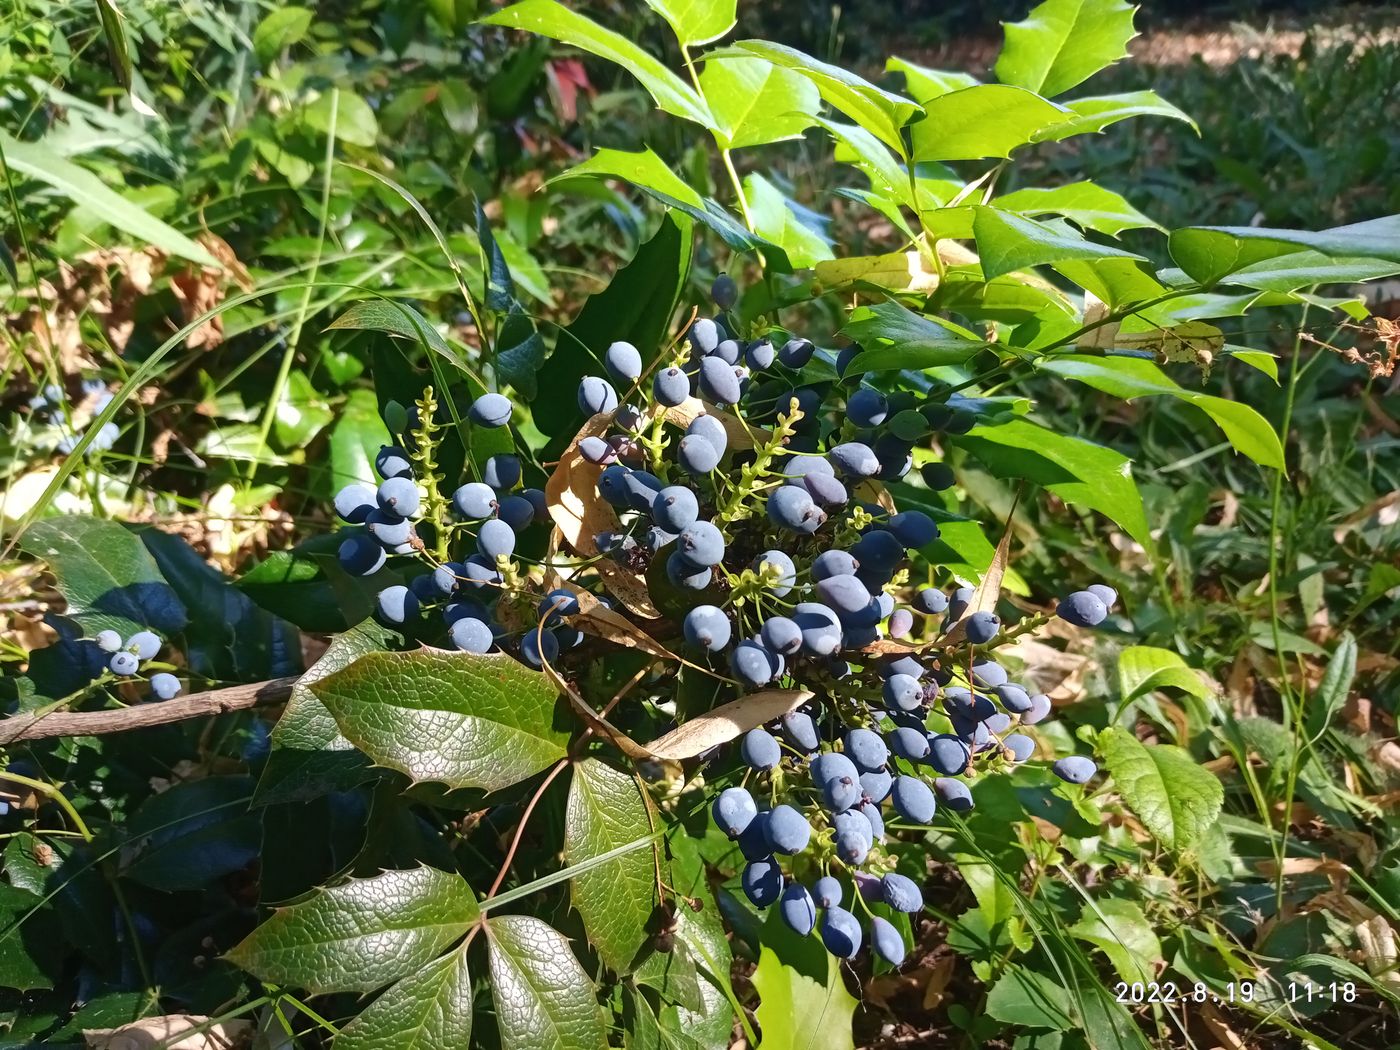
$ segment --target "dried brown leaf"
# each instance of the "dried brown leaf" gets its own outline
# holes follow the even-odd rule
[[[578,441],[590,436],[604,436],[613,422],[612,413],[602,413],[588,420],[564,453],[546,485],[546,497],[552,519],[568,544],[578,555],[591,560],[606,586],[631,612],[649,619],[658,618],[660,614],[652,602],[643,576],[631,571],[610,558],[601,556],[594,538],[603,532],[618,532],[621,527],[615,511],[597,492],[597,481],[604,468],[586,460],[578,451]]]
[[[567,698],[575,711],[590,729],[613,744],[628,757],[634,760],[643,760],[655,757],[648,749],[638,744],[591,707],[571,684],[547,661],[542,665],[542,671],[559,692]]]
[[[251,1021],[240,1019],[216,1021],[206,1016],[177,1014],[145,1018],[116,1028],[84,1030],[82,1034],[87,1046],[96,1050],[222,1050],[232,1050],[250,1045],[254,1034],[254,1026]]]
[[[815,695],[807,690],[766,690],[745,696],[689,721],[647,745],[647,749],[658,758],[677,760],[694,757],[713,747],[736,739],[740,734],[797,709]]]

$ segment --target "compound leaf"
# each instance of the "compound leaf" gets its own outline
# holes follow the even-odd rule
[[[495,1002],[503,1050],[601,1050],[608,1045],[593,984],[580,965],[565,937],[544,922],[529,915],[504,915],[490,919],[486,926],[492,994]]]
[[[409,975],[386,991],[340,1031],[335,1040],[335,1050],[436,1050],[447,1047],[467,1047],[470,1042],[473,1008],[472,988],[465,951],[457,950],[436,960],[417,973]]]

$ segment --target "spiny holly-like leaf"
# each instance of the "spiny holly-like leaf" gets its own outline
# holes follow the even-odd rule
[[[531,916],[509,915],[492,918],[486,925],[491,982],[503,1050],[603,1050],[608,1041],[597,1002],[595,987],[578,962],[566,938],[544,922]]]
[[[1069,112],[1029,90],[1005,84],[980,84],[941,95],[924,103],[925,116],[911,126],[915,160],[919,162],[1007,157],[1017,148],[1033,141],[1037,133],[1070,119]]]
[[[1223,802],[1223,789],[1219,780],[1201,766],[1187,751],[1172,745],[1145,745],[1129,732],[1117,727],[1109,727],[1099,734],[1098,751],[1124,800],[1154,837],[1169,849],[1179,851],[1189,848],[1201,839],[1218,818]]]
[[[139,630],[150,629],[167,635],[183,629],[188,621],[187,611],[137,534],[115,521],[75,515],[41,521],[24,533],[20,544],[26,552],[47,562],[67,603],[67,615],[81,624],[90,637],[105,629],[115,630],[125,638]]]
[[[307,901],[277,911],[227,955],[231,961],[265,982],[317,992],[348,991],[369,992],[418,971],[467,930],[480,914],[472,890],[460,876],[425,866],[387,873],[325,889]]]
[[[984,275],[988,279],[1037,266],[1054,264],[1069,260],[1125,259],[1141,261],[1143,257],[1125,250],[1095,243],[1066,229],[1061,229],[992,207],[978,206],[975,210],[973,229]]]
[[[707,60],[700,81],[718,126],[716,137],[723,147],[736,149],[800,137],[820,108],[820,93],[811,81],[797,73],[759,58],[734,57]]]
[[[437,1050],[450,1047],[467,1047],[470,1042],[473,1012],[472,988],[465,951],[459,949],[435,961],[391,987],[341,1030],[334,1041],[335,1050]]]
[[[1199,133],[1199,127],[1191,117],[1150,90],[1121,94],[1080,98],[1063,103],[1072,116],[1068,121],[1047,127],[1036,136],[1037,141],[1057,141],[1074,135],[1098,132],[1117,122],[1139,116],[1160,116],[1188,123]]]
[[[709,43],[722,37],[734,26],[736,19],[736,0],[647,0],[648,5],[665,18],[675,32],[679,42],[687,47]]]
[[[994,69],[999,80],[1053,97],[1073,87],[1127,55],[1127,43],[1136,35],[1133,25],[1135,8],[1122,0],[1046,0],[1034,7],[1025,21],[1005,25],[1005,44]]]
[[[523,780],[564,756],[569,726],[560,696],[542,673],[530,670],[508,654],[475,655],[426,648],[406,653],[373,652],[311,686],[312,691],[333,715],[342,733],[379,765],[394,769],[416,780],[495,791]]]
[[[571,879],[571,899],[583,920],[591,944],[607,966],[621,975],[629,972],[638,964],[649,935],[648,928],[657,899],[657,870],[654,850],[637,850]],[[565,817],[564,860],[570,865],[607,852],[652,832],[646,804],[634,778],[594,758],[575,766]]]

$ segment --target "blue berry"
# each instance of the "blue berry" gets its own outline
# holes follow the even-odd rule
[[[712,353],[724,336],[720,327],[714,320],[707,318],[698,318],[692,325],[688,333],[688,339],[694,351],[701,355]]]
[[[589,416],[601,413],[611,412],[618,407],[618,398],[615,389],[605,379],[595,376],[585,376],[580,382],[577,393],[577,401],[580,411]]]
[[[688,473],[694,475],[706,475],[718,467],[722,454],[708,439],[700,435],[689,435],[681,439],[677,455],[680,466]]]
[[[810,340],[799,338],[794,338],[785,343],[779,351],[777,356],[780,363],[789,368],[800,369],[809,362],[815,351],[815,346]]]
[[[651,505],[652,516],[657,525],[669,532],[678,533],[698,520],[699,506],[697,497],[693,491],[683,486],[675,485],[661,489],[656,495]]]
[[[777,598],[785,597],[795,585],[797,572],[796,567],[790,556],[779,550],[768,550],[757,556],[751,566],[754,571],[763,573],[766,566],[770,566],[764,578],[770,580],[765,589]]]
[[[848,865],[858,866],[864,863],[874,842],[871,824],[862,813],[854,809],[838,812],[832,818],[835,851],[840,859]]]
[[[901,965],[906,957],[907,951],[902,935],[894,925],[882,917],[874,916],[871,920],[871,938],[872,950],[892,966],[897,967]]]
[[[535,488],[527,488],[521,491],[520,495],[529,502],[536,520],[546,521],[550,518],[546,494],[542,490]]]
[[[934,491],[943,491],[953,487],[957,483],[952,469],[944,462],[926,463],[921,469],[921,477],[928,488]]]
[[[821,926],[821,935],[823,943],[830,953],[840,958],[853,958],[861,948],[863,936],[860,924],[853,914],[838,906],[834,905],[826,909]]]
[[[713,580],[713,567],[695,565],[679,551],[675,551],[667,558],[666,567],[667,575],[671,582],[678,587],[694,590],[705,590]]]
[[[974,644],[985,644],[995,638],[1000,629],[1001,622],[997,616],[991,612],[981,611],[972,614],[965,619],[965,633],[968,641]]]
[[[1059,617],[1076,626],[1084,628],[1091,628],[1099,625],[1107,618],[1108,608],[1098,596],[1088,591],[1076,591],[1057,604],[1056,613]]]
[[[801,628],[792,620],[786,617],[774,616],[764,622],[760,631],[760,639],[763,645],[772,652],[788,656],[794,655],[802,648],[803,636]]]
[[[823,785],[831,778],[845,777],[855,781],[859,777],[859,772],[853,762],[845,755],[834,751],[823,752],[812,759],[809,765],[809,774],[814,784]]]
[[[1067,782],[1075,784],[1084,784],[1093,777],[1097,770],[1095,763],[1091,760],[1082,756],[1067,756],[1056,761],[1052,766],[1052,770],[1056,776]]]
[[[418,597],[408,587],[401,585],[393,585],[380,591],[376,597],[376,611],[382,622],[392,626],[402,625],[417,616],[419,607]]]
[[[493,633],[488,625],[481,620],[471,617],[464,617],[453,623],[449,629],[450,638],[456,648],[465,652],[476,654],[483,654],[489,651],[494,641]]]
[[[710,292],[712,301],[723,310],[730,310],[738,302],[738,287],[732,277],[724,273],[720,273],[713,281]]]
[[[862,347],[858,344],[852,344],[838,351],[835,363],[835,369],[838,376],[844,378],[852,362],[862,351]]]
[[[863,570],[872,569],[891,571],[903,561],[905,554],[904,547],[892,532],[882,529],[875,529],[864,534],[851,548],[851,553]]]
[[[783,886],[783,878],[779,866],[770,858],[750,861],[741,874],[741,886],[745,894],[756,908],[763,909],[775,903],[780,897]]]
[[[878,803],[865,799],[858,806],[859,813],[866,819],[870,826],[874,841],[879,842],[885,842],[885,831],[882,813]]]
[[[962,618],[976,593],[974,588],[965,586],[956,589],[948,603],[947,612],[949,622],[956,621]]]
[[[115,652],[122,648],[122,640],[118,632],[109,629],[100,631],[95,638],[96,643],[102,651],[110,653]]]
[[[920,888],[912,879],[896,872],[889,872],[883,878],[881,884],[881,895],[884,902],[897,911],[907,913],[915,913],[922,910],[924,902]]]
[[[1118,598],[1118,594],[1115,589],[1103,584],[1093,584],[1084,589],[1088,592],[1099,598],[1106,608],[1111,609],[1117,602]]]
[[[559,651],[559,643],[557,638],[552,632],[530,629],[520,637],[520,654],[525,662],[534,668],[542,668],[545,663],[553,664],[557,659]]]
[[[847,442],[836,446],[828,451],[828,457],[838,472],[845,475],[860,478],[872,477],[880,470],[880,463],[874,452],[867,445],[857,442]]]
[[[818,748],[820,740],[816,725],[811,715],[803,711],[795,711],[784,715],[781,720],[782,732],[785,740],[795,749],[804,753],[811,753]]]
[[[890,638],[902,639],[909,636],[912,631],[914,624],[913,614],[909,610],[901,608],[896,610],[889,616],[888,631]]]
[[[723,559],[726,548],[723,536],[719,529],[710,522],[697,521],[680,530],[677,542],[678,548],[693,565],[708,567],[718,565]]]
[[[862,772],[873,772],[884,768],[889,756],[888,748],[882,738],[874,731],[864,728],[853,728],[847,732],[844,740],[845,752]]]
[[[737,839],[749,826],[757,815],[757,807],[750,793],[742,787],[732,787],[723,791],[716,799],[712,807],[712,816],[717,826],[731,839]]]
[[[827,808],[835,814],[848,810],[859,803],[862,793],[858,775],[854,776],[844,775],[832,776],[823,784],[823,793]]]
[[[124,648],[134,652],[138,659],[142,661],[153,659],[159,652],[162,646],[162,642],[158,635],[150,631],[138,631],[127,639]]]
[[[730,662],[733,673],[744,685],[755,688],[766,684],[774,679],[781,671],[782,665],[780,657],[772,653],[756,642],[746,640],[739,643],[732,652]]]
[[[1018,685],[1006,683],[996,687],[995,691],[1003,706],[1007,711],[1017,714],[1024,714],[1031,710],[1032,705],[1030,697],[1024,688]]]
[[[775,525],[804,534],[815,532],[825,520],[825,514],[816,506],[807,490],[796,486],[784,485],[772,492],[767,499],[767,515]]]
[[[899,726],[886,736],[890,750],[899,757],[912,762],[920,762],[927,758],[930,752],[930,746],[927,734],[909,726]]]
[[[973,664],[971,671],[972,680],[976,685],[984,688],[993,689],[1005,684],[1008,680],[1007,671],[994,661],[989,659],[983,659]]]
[[[745,362],[749,368],[755,372],[765,370],[772,366],[776,357],[776,352],[771,342],[764,337],[752,343],[745,349],[744,356]]]
[[[885,397],[876,390],[866,387],[860,387],[847,399],[846,410],[847,417],[859,428],[875,428],[885,421],[888,415],[888,403]]]
[[[691,609],[686,615],[682,624],[682,629],[687,642],[693,646],[713,652],[721,651],[728,646],[732,633],[731,622],[722,610],[712,605],[701,605]]]
[[[1035,741],[1030,737],[1017,733],[1012,733],[1003,738],[1002,744],[1010,753],[1013,760],[1018,763],[1027,761],[1035,752]]]
[[[831,876],[823,876],[813,885],[812,894],[817,904],[824,909],[839,906],[843,896],[843,891],[840,881]]]
[[[489,519],[481,523],[477,538],[478,551],[484,557],[493,561],[500,557],[512,555],[516,540],[515,532],[508,523],[499,519]]]
[[[482,468],[481,479],[485,484],[498,491],[507,491],[514,488],[520,482],[522,471],[521,461],[517,456],[508,453],[499,453],[488,457]]]
[[[741,396],[740,381],[733,364],[725,360],[717,354],[702,358],[699,365],[699,388],[703,398],[717,405],[732,405],[737,403]]]
[[[811,473],[802,479],[802,485],[811,497],[814,503],[827,510],[834,510],[845,506],[849,501],[850,497],[846,486],[834,476],[820,473]]]
[[[835,575],[817,582],[816,589],[822,600],[839,614],[843,612],[856,613],[863,611],[871,604],[871,595],[863,583],[856,576],[844,575]]]
[[[831,656],[840,647],[842,639],[842,628],[837,614],[831,608],[819,603],[799,603],[794,610],[792,618],[802,631],[804,651],[815,656]]]
[[[888,520],[887,527],[904,546],[910,550],[921,548],[939,537],[939,530],[935,522],[926,514],[916,509],[896,514]]]
[[[936,810],[936,799],[931,789],[923,780],[910,776],[897,777],[891,790],[891,803],[900,816],[915,824],[928,824],[932,820]]]
[[[414,534],[412,523],[396,514],[377,509],[368,516],[366,527],[370,535],[392,553],[401,553],[403,548],[412,542]]]
[[[421,603],[435,601],[439,595],[432,573],[426,573],[411,577],[408,582],[409,588],[417,597]]]
[[[886,768],[875,771],[861,772],[858,778],[863,798],[876,803],[883,802],[889,795],[893,782],[892,774]]]
[[[604,353],[603,360],[605,368],[614,379],[623,384],[631,384],[640,378],[643,368],[643,361],[637,348],[629,342],[619,341],[612,343]]]
[[[928,762],[937,772],[947,775],[957,775],[964,772],[970,760],[970,752],[966,744],[959,737],[949,734],[939,734],[931,739]]]
[[[581,439],[578,443],[577,448],[579,453],[586,461],[598,465],[606,465],[616,461],[617,457],[615,450],[606,440],[597,436],[591,435]]]
[[[1030,709],[1021,715],[1021,725],[1034,725],[1042,721],[1052,713],[1052,705],[1049,697],[1044,694],[1036,694],[1030,697]]]
[[[160,672],[151,677],[150,684],[153,695],[159,700],[168,700],[173,698],[181,692],[182,687],[180,681],[175,675],[165,672]]]
[[[338,491],[334,498],[334,508],[338,517],[349,524],[363,524],[370,513],[377,506],[377,493],[375,488],[365,483],[357,482],[346,486]]]
[[[499,501],[497,509],[497,516],[514,530],[518,532],[526,528],[533,522],[535,515],[533,506],[529,500],[520,495],[510,495]]]
[[[915,597],[913,603],[916,609],[926,614],[935,615],[942,613],[948,608],[948,596],[942,591],[935,588],[923,588]]]
[[[986,718],[982,723],[988,733],[994,736],[999,736],[1010,728],[1011,722],[1010,716],[1001,712],[997,712]]]
[[[780,913],[785,923],[801,936],[808,936],[815,927],[816,917],[815,905],[811,894],[800,884],[792,883],[783,891],[780,901]]]
[[[740,752],[743,761],[753,770],[764,771],[775,768],[781,760],[781,748],[777,740],[763,728],[753,728],[745,735],[741,743]]]
[[[646,513],[651,511],[656,497],[663,489],[663,482],[651,473],[641,470],[628,470],[623,479],[622,486],[628,497],[628,505],[631,509]]]
[[[509,423],[512,415],[512,405],[508,398],[498,393],[485,393],[469,406],[468,417],[472,423],[488,428],[497,428],[505,426]]]
[[[455,508],[464,518],[476,520],[490,518],[495,512],[497,505],[496,492],[489,486],[480,482],[473,482],[460,486],[454,493],[452,499]]]
[[[383,547],[371,537],[362,533],[352,533],[343,540],[337,551],[337,559],[342,568],[350,575],[359,576],[368,576],[378,571],[385,563],[387,559]]]
[[[112,673],[125,677],[135,674],[139,666],[139,660],[135,654],[123,650],[112,655],[108,663],[108,667]]]
[[[408,478],[396,477],[385,480],[379,487],[376,494],[378,505],[384,512],[396,514],[404,518],[411,518],[417,515],[420,504],[420,495],[416,483]]]
[[[702,437],[716,449],[718,454],[722,456],[728,447],[728,433],[724,425],[715,415],[701,414],[694,419],[688,427],[686,433],[686,437]]]
[[[656,401],[667,407],[675,407],[686,401],[691,395],[690,378],[680,369],[673,366],[657,373],[653,380],[653,395]]]
[[[414,475],[412,463],[404,449],[397,446],[382,446],[376,455],[375,466],[382,479],[401,477],[410,478]]]
[[[960,780],[949,778],[937,778],[934,783],[935,792],[942,803],[949,809],[956,812],[965,812],[974,808],[974,802],[970,790],[965,783]]]
[[[770,847],[775,853],[796,854],[805,850],[811,838],[811,827],[806,818],[792,806],[783,804],[775,807],[769,812],[765,827],[765,831]]]
[[[833,549],[822,552],[813,559],[810,569],[811,577],[814,582],[840,575],[854,575],[858,567],[854,558],[846,551]]]

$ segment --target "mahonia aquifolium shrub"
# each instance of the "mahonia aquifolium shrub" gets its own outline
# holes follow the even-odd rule
[[[145,682],[150,691],[148,699],[158,701],[173,699],[183,691],[183,685],[176,675],[165,670],[152,670],[151,663],[157,659],[164,645],[160,636],[150,630],[140,630],[123,639],[119,632],[108,629],[99,631],[93,638],[74,639],[75,651],[91,684]],[[156,667],[169,666],[156,663]]]
[[[579,383],[578,406],[591,421],[574,448],[598,472],[594,497],[613,507],[620,528],[591,536],[595,549],[668,593],[690,659],[703,660],[746,692],[787,687],[810,691],[814,700],[742,736],[737,746],[745,783],[720,790],[711,806],[712,818],[746,858],[740,887],[756,908],[778,905],[783,921],[804,936],[817,929],[829,952],[853,958],[866,941],[894,966],[907,951],[898,929],[857,902],[880,901],[899,912],[918,912],[924,904],[918,883],[894,870],[898,834],[930,825],[939,804],[956,813],[973,808],[969,779],[1033,759],[1039,743],[1028,731],[1051,714],[1050,699],[1012,681],[990,653],[1011,635],[970,586],[946,591],[912,582],[907,556],[939,538],[937,523],[920,509],[899,511],[882,485],[911,473],[914,448],[886,426],[897,412],[914,408],[934,427],[961,433],[972,425],[969,414],[941,402],[884,394],[845,375],[860,348],[850,345],[836,356],[836,384],[793,385],[819,350],[807,339],[750,331],[725,313],[693,321],[673,360],[663,355],[649,372],[637,347],[619,341],[605,350],[602,372]],[[335,510],[347,525],[338,560],[352,574],[370,576],[398,557],[425,570],[377,592],[377,615],[384,623],[422,635],[426,615],[439,617],[451,644],[471,654],[506,649],[531,667],[556,666],[584,637],[568,620],[581,612],[579,592],[559,587],[541,597],[530,618],[500,607],[525,577],[515,554],[519,533],[551,522],[544,492],[519,488],[522,464],[512,455],[495,455],[447,501],[438,495],[432,449],[438,408],[430,395],[401,419],[405,445],[382,448],[376,462],[380,485],[352,484],[336,495]],[[1098,583],[1061,600],[1056,614],[1086,629],[1104,623],[1118,595]],[[507,426],[513,407],[501,394],[484,394],[467,413],[479,427]],[[1050,767],[1064,781],[1083,785],[1097,773],[1090,758],[1067,755]],[[735,282],[722,276],[713,286],[714,303],[726,312],[737,300]],[[951,470],[932,462],[920,474],[932,490],[951,487]],[[599,586],[596,601],[619,611]]]

